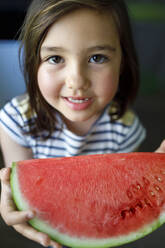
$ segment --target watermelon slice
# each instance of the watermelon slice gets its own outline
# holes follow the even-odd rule
[[[63,158],[37,159],[22,161],[13,163],[11,177],[11,184],[14,201],[19,210],[34,209],[38,216],[28,222],[36,229],[46,233],[54,240],[64,245],[77,248],[92,248],[113,247],[133,241],[142,237],[152,232],[165,222],[165,154],[155,153],[131,153],[127,154],[115,154],[91,155]]]

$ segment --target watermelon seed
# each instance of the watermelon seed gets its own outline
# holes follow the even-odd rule
[[[155,196],[155,193],[152,191],[150,191],[151,196]]]
[[[141,189],[140,183],[139,185],[138,183],[136,188],[139,190]]]
[[[130,210],[131,213],[135,214],[135,210],[136,212],[135,208],[131,207]]]
[[[142,188],[140,184],[138,182],[137,185],[132,184],[130,187],[130,190],[126,190],[128,191],[126,192],[129,199],[132,199],[133,198],[133,194],[131,193],[136,193]]]
[[[134,207],[130,207],[130,209],[128,210],[123,210],[121,211],[121,215],[123,219],[126,217],[130,217],[128,216],[135,214],[136,210]]]
[[[137,191],[138,191],[142,188],[140,184],[138,182],[137,185],[133,185],[135,184],[131,185],[131,188],[133,193],[137,193]]]
[[[154,185],[154,187],[158,192],[162,191],[160,187],[158,185]]]
[[[152,207],[152,205],[150,201],[146,198],[145,197],[144,201],[146,205],[148,205],[151,209]]]
[[[129,199],[132,199],[133,197],[132,193],[128,190],[127,191],[127,195]]]
[[[130,207],[130,209],[128,210],[123,210],[121,211],[121,215],[122,219],[126,219],[125,218],[130,216],[136,213],[136,210],[141,209],[143,208],[143,204],[139,201],[135,206],[136,207]]]
[[[132,185],[132,191],[135,193],[137,193],[138,188],[134,185]]]
[[[143,207],[143,205],[140,201],[136,204],[135,209],[140,209],[138,208],[142,209]]]
[[[129,211],[129,210],[122,210],[121,212],[121,216],[124,220],[127,216],[128,218],[130,214]]]
[[[162,182],[162,179],[159,177],[155,177],[157,181],[158,180],[160,182]]]

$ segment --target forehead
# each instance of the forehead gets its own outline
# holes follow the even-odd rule
[[[80,41],[88,43],[95,41],[99,41],[103,40],[108,42],[110,41],[115,43],[119,41],[119,37],[116,25],[113,17],[110,11],[101,12],[91,9],[83,8],[85,9],[81,9],[75,10],[65,15],[60,18],[50,27],[43,43],[43,45],[54,45],[51,43],[62,43],[67,40],[67,42],[71,41],[78,39],[80,43]]]

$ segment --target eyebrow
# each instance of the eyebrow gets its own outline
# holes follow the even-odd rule
[[[90,52],[98,50],[100,51],[100,50],[104,51],[102,50],[107,50],[111,52],[115,52],[116,50],[116,48],[110,45],[95,45],[97,46],[88,47],[87,50],[88,51]],[[63,51],[67,50],[61,47],[51,46],[44,46],[40,48],[42,49],[40,50],[45,51],[54,52],[57,51],[55,52]]]
[[[99,45],[95,46],[87,48],[88,51],[99,50],[108,50],[114,52],[116,51],[116,48],[110,45]]]
[[[51,52],[56,51],[61,51],[66,50],[61,47],[49,46],[44,46],[40,48],[42,49],[40,50],[47,51],[51,51],[49,52],[53,51]]]

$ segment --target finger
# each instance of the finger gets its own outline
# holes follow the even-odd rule
[[[3,168],[4,169],[0,170],[1,186],[1,206],[0,204],[1,215],[4,215],[5,212],[9,212],[14,209],[15,211],[14,207],[14,204],[12,200],[10,184],[9,180],[10,176],[10,169],[8,168]]]
[[[24,223],[25,222],[26,222],[31,219],[35,216],[33,212],[27,211],[13,211],[11,212],[1,211],[1,214],[3,219],[7,225],[11,226]]]
[[[4,168],[6,169],[1,170],[1,200],[0,211],[3,218],[6,224],[9,225],[19,224],[25,222],[30,219],[34,217],[35,215],[34,211],[29,210],[27,211],[16,211],[16,207],[13,200],[11,190],[9,178],[10,176],[10,169],[8,168]]]
[[[6,195],[7,199],[9,195],[11,199],[11,194],[10,179],[10,168],[4,168],[0,170],[1,187],[1,200],[2,198],[1,202],[3,203],[4,198]]]
[[[6,180],[6,183],[2,183],[1,200],[1,204],[0,208],[1,210],[1,214],[3,218],[7,225],[11,225],[18,224],[25,222],[29,220],[35,216],[35,212],[31,210],[23,211],[17,211],[17,209],[14,203],[11,192],[10,185]]]
[[[165,140],[163,140],[160,146],[155,152],[161,153],[165,153]]]
[[[27,238],[36,242],[46,247],[52,245],[53,245],[54,248],[61,248],[61,246],[57,243],[53,241],[52,242],[48,235],[38,231],[33,228],[29,225],[25,223],[26,224],[14,225],[15,230],[20,233]]]
[[[50,242],[50,246],[56,248],[60,248],[65,247],[59,244],[54,241],[51,240]]]
[[[0,180],[3,181],[9,181],[10,179],[10,174],[11,168],[2,168],[0,171]]]

